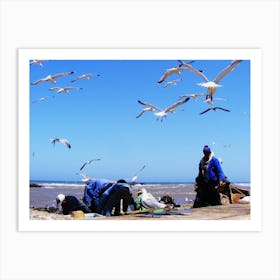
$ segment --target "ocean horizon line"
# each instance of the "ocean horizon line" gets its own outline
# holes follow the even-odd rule
[[[61,184],[84,184],[86,183],[80,180],[46,180],[36,179],[32,179],[31,178],[30,183],[51,183],[56,184],[54,183]],[[136,184],[195,184],[195,182],[193,181],[138,181],[140,182],[136,182]],[[252,182],[248,181],[245,181],[245,180],[243,181],[239,181],[231,182],[231,184],[245,184],[248,185]]]

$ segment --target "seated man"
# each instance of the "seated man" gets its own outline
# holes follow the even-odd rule
[[[90,209],[81,201],[74,196],[69,195],[59,194],[56,198],[57,206],[58,206],[61,204],[63,214],[65,215],[69,215],[70,214],[74,211],[80,210],[84,212],[85,213],[90,213]]]
[[[124,180],[120,180],[116,182],[103,179],[100,180],[96,179],[91,182],[90,184],[85,187],[84,194],[84,201],[91,210],[93,212],[108,216],[112,216],[112,211],[114,208],[114,215],[120,215],[120,205],[121,199],[123,202],[123,211],[126,212],[130,204],[133,204],[133,200],[130,185]]]

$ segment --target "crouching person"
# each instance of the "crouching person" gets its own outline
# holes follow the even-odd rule
[[[121,179],[117,181],[112,181],[105,179],[94,179],[85,187],[84,192],[84,196],[83,200],[85,203],[91,210],[93,212],[108,216],[112,215],[117,216],[120,214],[121,209],[120,205],[122,200],[122,211],[126,212],[134,209],[134,201],[132,196],[131,187],[125,180]]]
[[[131,187],[125,180],[121,179],[120,179],[103,193],[99,201],[99,205],[98,206],[100,214],[104,215],[109,216],[113,215],[116,216],[120,215],[121,209],[124,213],[129,211],[134,210],[135,206],[134,201],[132,194]],[[122,210],[121,207],[121,201],[122,203]]]
[[[84,212],[85,213],[90,213],[90,210],[84,203],[74,196],[69,195],[59,194],[56,198],[57,207],[59,207],[61,204],[62,209],[62,213],[65,215],[69,215],[70,214],[74,211],[80,210]]]

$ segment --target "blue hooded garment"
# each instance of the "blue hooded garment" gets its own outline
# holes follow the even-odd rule
[[[217,182],[221,180],[225,181],[225,177],[219,161],[217,158],[212,156],[212,158],[210,158],[206,171],[206,178],[207,178],[209,182]],[[203,167],[205,163],[204,159],[202,158],[199,164],[199,176],[200,176],[204,177],[203,172]]]
[[[100,180],[95,180],[85,187],[84,191],[84,195],[83,200],[88,207],[90,207],[92,203],[92,200],[96,200],[96,199],[100,198],[104,191],[106,191],[112,184],[110,180],[102,179],[98,179]]]

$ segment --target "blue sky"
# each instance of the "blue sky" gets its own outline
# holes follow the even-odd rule
[[[130,178],[145,164],[146,168],[139,174],[139,182],[193,182],[198,172],[198,163],[202,155],[202,146],[208,143],[215,155],[223,160],[222,167],[229,180],[233,182],[242,181],[250,181],[250,60],[244,60],[220,81],[221,87],[217,89],[214,98],[221,98],[226,100],[214,100],[214,104],[228,109],[232,112],[210,111],[202,116],[198,114],[210,106],[201,99],[196,101],[192,99],[178,107],[175,114],[170,114],[161,123],[152,112],[147,112],[137,120],[136,116],[144,107],[137,100],[148,102],[163,109],[178,101],[181,94],[206,93],[206,89],[196,84],[204,81],[199,76],[189,71],[182,71],[183,81],[165,88],[157,82],[165,71],[179,63],[175,60],[49,60],[41,67],[37,65],[30,66],[30,83],[51,74],[74,71],[73,75],[56,79],[56,85],[46,82],[30,86],[30,180],[81,180],[80,176],[76,174],[84,162],[97,157],[102,160],[86,166],[83,171],[92,177],[113,179]],[[194,60],[193,67],[201,69],[210,80],[215,79],[218,73],[231,63],[231,60]],[[82,87],[82,90],[72,90],[69,94],[57,93],[48,89],[55,86],[59,87],[72,86]],[[55,148],[50,141],[51,138],[67,138],[72,146],[71,150],[61,143],[56,143]],[[88,80],[81,80],[71,83],[74,78],[85,73],[99,73],[100,77],[92,77]],[[44,96],[54,96],[43,101],[33,103],[33,101]],[[172,74],[166,82],[179,78],[177,74]]]

